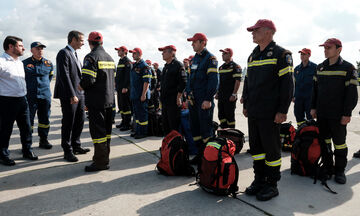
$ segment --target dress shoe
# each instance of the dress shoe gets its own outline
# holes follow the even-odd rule
[[[245,193],[248,195],[255,195],[261,191],[265,185],[265,182],[264,181],[254,180],[249,187],[246,188]]]
[[[279,192],[277,188],[277,185],[275,184],[266,183],[265,185],[256,195],[257,200],[262,201],[266,201],[272,199],[274,197],[279,195]]]
[[[115,126],[117,127],[115,128],[120,128],[124,125],[121,124],[119,124]]]
[[[34,160],[38,160],[38,156],[36,156],[34,152],[30,151],[25,151],[27,152],[23,152],[23,158],[25,159]]]
[[[335,182],[337,182],[339,184],[345,184],[346,182],[346,177],[344,173],[345,172],[336,172],[335,175],[335,179],[334,177]]]
[[[11,166],[15,165],[15,161],[11,159],[7,156],[0,156],[0,159],[1,163],[7,166]]]
[[[147,135],[143,134],[137,134],[133,137],[136,139],[141,139],[147,137]]]
[[[353,154],[354,159],[355,158],[360,158],[360,150],[358,151]]]
[[[93,163],[87,166],[85,166],[85,172],[94,172],[98,171],[105,170],[109,169],[109,167],[110,166],[106,165],[103,167],[99,167],[94,164],[96,163]]]
[[[91,150],[88,148],[76,147],[78,148],[73,148],[73,152],[75,155],[80,154],[85,154]]]
[[[130,134],[131,137],[135,137],[136,133],[134,132]]]
[[[40,148],[47,149],[51,149],[53,146],[48,142],[47,138],[40,138],[39,147]]]
[[[68,161],[69,162],[77,162],[78,160],[78,158],[71,152],[67,153],[64,154],[64,159]]]

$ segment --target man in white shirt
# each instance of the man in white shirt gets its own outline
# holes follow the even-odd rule
[[[26,88],[24,67],[22,61],[18,58],[22,56],[25,50],[21,39],[14,36],[7,36],[4,41],[3,46],[5,52],[0,57],[0,162],[8,166],[15,165],[15,161],[9,157],[10,153],[8,149],[9,145],[9,142],[12,132],[15,119],[19,128],[22,146],[23,159],[24,158],[32,160],[36,160],[39,158],[31,151],[32,140],[30,119],[29,112],[29,108],[26,97],[27,92]]]

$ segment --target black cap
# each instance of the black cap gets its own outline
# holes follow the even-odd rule
[[[35,42],[31,43],[31,48],[37,47],[41,47],[46,48],[46,46],[39,42]]]

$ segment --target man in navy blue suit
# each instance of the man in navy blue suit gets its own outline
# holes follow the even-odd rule
[[[68,45],[59,51],[56,58],[56,81],[54,93],[54,98],[59,98],[60,100],[63,117],[62,119],[61,136],[61,145],[64,151],[64,159],[70,162],[75,162],[79,160],[74,154],[85,154],[91,150],[89,149],[81,147],[80,137],[83,129],[85,115],[84,114],[84,92],[77,89],[81,79],[81,64],[77,55],[76,50],[81,48],[84,44],[84,34],[78,31],[71,31],[68,35]]]

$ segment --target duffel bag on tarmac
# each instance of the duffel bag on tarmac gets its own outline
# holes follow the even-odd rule
[[[211,138],[206,145],[201,162],[198,167],[198,171],[196,179],[197,184],[204,190],[208,192],[213,193],[217,195],[231,195],[235,197],[238,190],[238,185],[237,187],[239,173],[238,166],[234,158],[235,148],[235,144],[231,140],[224,138]]]
[[[238,154],[242,149],[245,142],[244,132],[243,134],[240,130],[232,128],[227,128],[225,129],[218,129],[217,132],[218,137],[221,137],[229,139],[233,141],[236,146],[235,154]]]
[[[191,176],[195,175],[195,171],[193,167],[192,168],[189,161],[189,157],[187,144],[181,134],[174,130],[173,130],[163,139],[161,148],[160,149],[160,153],[161,155],[160,160],[157,164],[157,169],[161,174],[173,176],[176,175],[180,175]]]

